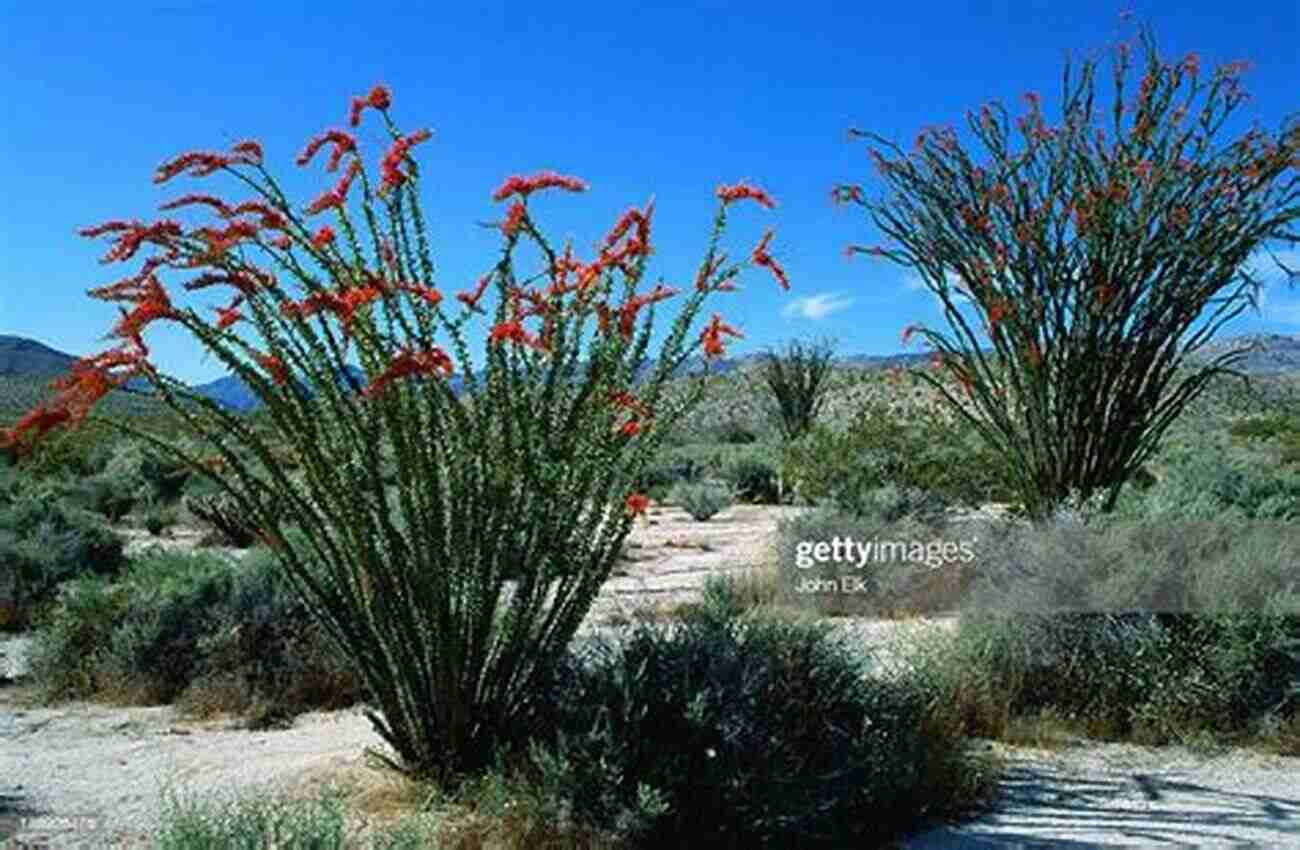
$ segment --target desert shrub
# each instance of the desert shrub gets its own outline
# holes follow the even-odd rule
[[[211,626],[197,642],[197,659],[193,679],[180,700],[183,707],[199,712],[218,710],[247,714],[250,724],[262,725],[310,710],[332,710],[348,706],[363,698],[363,683],[344,655],[338,652],[326,630],[314,619],[268,549],[258,546],[242,558],[226,594],[213,613]],[[317,565],[314,569],[323,580],[327,573]]]
[[[38,633],[33,668],[39,681],[49,682],[46,699],[101,695],[132,704],[178,703],[185,711],[202,714],[220,711],[245,714],[254,726],[286,720],[303,711],[346,707],[361,697],[362,684],[319,623],[314,620],[268,551],[258,548],[239,563],[210,553],[184,554],[153,551],[134,561],[116,582],[87,578],[66,587],[54,612]]]
[[[123,475],[107,471],[74,482],[66,488],[66,498],[81,509],[102,516],[111,522],[118,522],[136,506],[142,484],[141,479],[132,475]]]
[[[231,595],[236,566],[226,558],[206,553],[191,555],[154,551],[135,560],[121,579],[129,589],[130,607],[115,624],[97,671],[99,687],[115,698],[138,705],[171,703],[189,684],[197,667],[199,641],[213,630],[219,605]]]
[[[161,536],[165,531],[176,523],[176,515],[174,510],[156,505],[151,505],[145,514],[143,521],[145,529],[154,536]]]
[[[10,587],[12,612],[7,619],[9,627],[22,627],[31,623],[42,609],[53,602],[58,584],[82,573],[111,575],[123,566],[123,542],[100,519],[63,502],[48,492],[42,496],[24,496],[0,508],[0,589]]]
[[[711,441],[728,445],[748,445],[756,442],[760,439],[758,429],[745,421],[737,418],[730,418],[713,427],[711,431]]]
[[[174,457],[168,456],[151,447],[138,442],[122,441],[105,466],[104,472],[130,478],[141,483],[144,497],[165,503],[172,503],[178,498],[192,472],[187,466]]]
[[[129,607],[128,588],[110,582],[103,576],[81,575],[65,583],[59,588],[57,605],[34,632],[28,661],[32,678],[37,684],[39,696],[47,701],[89,697],[97,691],[99,684],[97,670],[118,619]]]
[[[726,464],[721,476],[735,489],[738,498],[756,504],[778,504],[781,499],[781,494],[777,464],[763,456],[758,455],[738,456]]]
[[[826,507],[779,520],[777,528],[778,594],[782,603],[828,616],[887,616],[948,610],[959,606],[982,560],[985,528],[971,524],[944,525],[935,517],[895,512],[882,495],[882,512],[853,514]]]
[[[703,481],[699,483],[682,483],[675,486],[670,493],[669,500],[681,507],[697,521],[705,521],[734,503],[734,495],[731,489],[726,483],[717,481]]]
[[[1287,651],[1288,642],[1300,637],[1300,618],[1247,612],[1195,613],[1122,612],[974,613],[960,626],[996,634],[1003,651],[994,663],[980,664],[978,670],[1009,696],[1011,713],[1025,715],[1049,711],[1074,720],[1087,734],[1104,738],[1129,738],[1153,744],[1185,741],[1204,731],[1229,736],[1247,733],[1261,716],[1278,713],[1289,717],[1300,704],[1300,659]]]
[[[675,449],[663,452],[643,470],[637,482],[638,487],[644,490],[655,488],[669,489],[679,483],[696,481],[702,473],[702,465],[692,457],[679,455]]]
[[[1000,735],[1011,716],[1027,717],[1045,712],[1071,720],[1086,734],[1163,743],[1207,732],[1228,736],[1243,733],[1268,714],[1293,712],[1300,679],[1300,658],[1286,643],[1300,636],[1300,603],[1293,554],[1300,543],[1300,528],[1279,522],[1128,520],[1110,516],[1088,522],[1062,515],[1033,527],[1000,524],[981,529],[974,578],[964,597],[961,633],[952,647],[953,700],[965,706],[971,734]]]
[[[801,497],[814,504],[835,496],[838,491],[847,491],[846,501],[851,503],[857,494],[889,484],[931,492],[948,502],[968,504],[1012,500],[1016,495],[1004,462],[984,444],[971,425],[958,421],[948,422],[934,416],[920,416],[904,421],[881,400],[868,403],[844,431],[815,424],[803,437],[786,445],[782,474],[796,486]]]
[[[890,523],[911,516],[923,519],[940,516],[947,509],[947,503],[932,492],[913,487],[899,487],[891,483],[877,484],[871,479],[850,479],[836,489],[830,502],[840,511],[854,516],[877,517]]]
[[[645,624],[616,639],[596,640],[573,654],[553,685],[554,733],[532,748],[542,787],[570,802],[576,816],[629,835],[635,846],[716,847],[784,846],[823,847],[860,846],[894,836],[926,818],[971,801],[985,778],[964,756],[962,742],[938,716],[928,694],[905,681],[866,679],[860,660],[821,623],[737,617],[739,606],[728,600],[725,585],[711,586],[713,599],[697,615],[665,631]]]
[[[93,475],[102,470],[102,445],[117,436],[110,428],[99,423],[92,423],[77,432],[60,432],[43,442],[23,458],[22,466],[33,477],[41,477],[63,475],[82,477]]]
[[[1294,417],[1286,414],[1277,413],[1270,415],[1265,415],[1243,418],[1232,423],[1228,428],[1230,436],[1242,440],[1268,440],[1300,433],[1300,422]]]
[[[1300,546],[1300,526],[1274,521],[1243,521],[1220,517],[1212,520],[1129,519],[1112,516],[1090,523],[1064,519],[1032,527],[998,526],[981,533],[979,577],[971,589],[970,604],[976,608],[1030,611],[1048,610],[1202,612],[1246,610],[1280,614],[1300,613],[1300,586],[1293,554]]]
[[[1164,471],[1160,479],[1145,491],[1127,490],[1122,494],[1115,507],[1115,514],[1128,517],[1207,519],[1226,516],[1241,519],[1264,519],[1293,520],[1300,516],[1300,473],[1263,460],[1244,458],[1221,442],[1204,439],[1168,449],[1162,456]]]

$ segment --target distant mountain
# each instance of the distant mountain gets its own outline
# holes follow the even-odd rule
[[[1211,358],[1238,347],[1252,346],[1252,350],[1236,367],[1243,372],[1262,375],[1300,372],[1300,337],[1274,334],[1256,334],[1218,339],[1197,352],[1198,358]],[[0,378],[27,380],[42,384],[68,371],[78,358],[30,339],[11,335],[0,335]],[[195,392],[242,413],[254,410],[261,405],[255,394],[235,375],[228,376],[192,387]],[[925,363],[931,355],[925,351],[885,355],[846,355],[835,359],[835,366],[861,369],[916,366]],[[724,374],[761,365],[763,353],[752,353],[738,357],[707,361],[701,356],[691,357],[675,370],[673,378],[695,374],[707,367],[712,374]],[[654,362],[648,358],[637,371],[636,383],[646,380],[653,370]],[[356,366],[348,366],[349,374],[358,386],[365,386],[364,374]],[[128,389],[143,393],[152,391],[147,382],[137,379],[128,384]],[[464,377],[455,374],[450,381],[453,391],[459,394],[464,386]],[[474,376],[481,381],[486,371],[480,370]]]
[[[1231,367],[1251,375],[1277,374],[1300,371],[1300,337],[1274,334],[1254,334],[1212,341],[1196,352],[1194,357],[1211,359],[1235,349],[1249,346],[1252,350]]]
[[[66,373],[78,358],[51,348],[37,341],[10,335],[0,335],[0,375],[11,376],[25,376],[37,378],[53,378]]]

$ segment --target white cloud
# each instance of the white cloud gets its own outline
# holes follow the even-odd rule
[[[847,308],[854,303],[855,299],[841,297],[836,293],[823,293],[821,294],[797,298],[782,309],[781,316],[789,318],[793,317],[809,319],[816,321]]]

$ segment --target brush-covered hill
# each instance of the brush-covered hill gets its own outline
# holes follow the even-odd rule
[[[65,373],[78,358],[32,339],[11,335],[0,335],[0,421],[14,418],[51,394],[46,385],[54,378]],[[761,377],[762,354],[750,354],[706,364],[700,356],[689,359],[676,370],[675,378],[697,375],[707,368],[722,392],[699,412],[709,427],[722,426],[730,419],[751,420],[759,414],[765,392]],[[1271,334],[1222,338],[1204,347],[1197,356],[1209,358],[1235,348],[1251,348],[1237,368],[1251,376],[1300,379],[1300,337]],[[909,352],[889,355],[849,355],[836,358],[832,392],[828,405],[834,415],[861,402],[864,380],[871,384],[870,373],[889,367],[913,367],[926,363],[929,354]],[[193,387],[196,392],[239,412],[253,412],[259,405],[255,395],[238,377],[230,375]],[[147,383],[134,382],[128,390],[115,392],[105,401],[103,411],[108,414],[166,415],[166,408],[149,396]],[[364,375],[352,366],[350,379],[364,386]],[[648,376],[654,364],[648,361],[639,371],[639,377]],[[457,375],[451,380],[458,393],[464,381]]]

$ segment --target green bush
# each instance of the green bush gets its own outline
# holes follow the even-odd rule
[[[739,419],[729,419],[714,427],[712,434],[712,441],[728,445],[748,445],[759,441],[759,433],[758,429]]]
[[[34,633],[29,656],[29,669],[43,699],[50,701],[84,698],[94,694],[99,686],[98,667],[118,620],[129,607],[128,588],[111,583],[101,576],[82,575],[63,584],[60,589],[57,606]]]
[[[1203,439],[1167,450],[1162,457],[1165,472],[1155,484],[1143,491],[1126,490],[1117,502],[1115,514],[1129,518],[1198,519],[1219,518],[1293,520],[1300,517],[1300,473],[1261,459],[1246,458],[1222,442]]]
[[[779,484],[779,474],[776,464],[764,457],[751,455],[738,457],[728,463],[722,473],[722,478],[731,484],[739,498],[754,504],[778,504],[781,500],[781,490]]]
[[[977,609],[1036,611],[1067,610],[1106,611],[1215,612],[1245,610],[1279,614],[1300,613],[1300,578],[1293,554],[1300,549],[1300,525],[1274,521],[1245,521],[1222,517],[1211,520],[1130,519],[1112,516],[1086,523],[1065,519],[1031,528],[1007,526],[991,527],[981,532],[979,575],[971,589],[970,604]]]
[[[697,521],[705,521],[733,504],[734,496],[730,487],[723,482],[705,481],[698,483],[684,483],[676,485],[670,493],[670,500],[684,509]]]
[[[143,482],[137,477],[106,472],[73,482],[66,490],[66,498],[81,509],[103,516],[111,522],[118,522],[136,506]]]
[[[636,482],[637,489],[648,490],[655,488],[669,489],[679,483],[696,481],[702,473],[702,465],[692,457],[678,455],[674,450],[663,453],[648,465]]]
[[[191,470],[177,459],[163,455],[156,449],[140,442],[120,441],[105,463],[104,473],[139,482],[143,495],[150,500],[168,504],[176,501],[191,475]]]
[[[868,403],[844,431],[816,424],[802,437],[786,445],[783,461],[783,474],[803,499],[813,504],[835,497],[837,491],[848,490],[845,500],[850,505],[858,493],[867,492],[888,484],[930,492],[948,502],[974,505],[989,501],[1012,501],[1016,496],[1005,463],[983,443],[975,429],[961,421],[948,423],[935,416],[918,416],[905,422],[882,401]]]
[[[1254,723],[1269,714],[1290,718],[1300,706],[1300,655],[1287,650],[1288,643],[1300,639],[1300,617],[1240,612],[1211,613],[1121,612],[979,614],[962,621],[962,630],[983,631],[983,640],[1001,645],[1001,652],[978,669],[1010,697],[1009,709],[1024,716],[1047,711],[1077,720],[1091,735],[1111,739],[1131,739],[1150,744],[1191,741],[1198,733],[1210,732],[1223,736],[1248,733]]]
[[[1228,427],[1230,435],[1241,440],[1266,440],[1300,434],[1300,421],[1293,416],[1279,413],[1268,415],[1255,416],[1237,420]]]
[[[6,620],[9,628],[23,628],[38,619],[39,612],[53,601],[58,585],[83,573],[111,575],[124,566],[123,541],[96,517],[59,501],[49,492],[21,497],[0,508],[0,596],[7,587],[12,609]]]
[[[48,622],[38,632],[32,667],[48,699],[81,698],[98,694],[131,704],[153,704],[174,702],[195,713],[222,711],[248,714],[250,722],[259,725],[280,721],[306,710],[342,708],[361,697],[361,684],[311,616],[267,551],[258,548],[237,564],[221,556],[205,553],[190,555],[152,551],[131,564],[115,584],[95,577],[68,585]]]
[[[144,518],[144,526],[149,533],[154,536],[160,536],[170,527],[176,523],[175,511],[155,506],[149,509]]]
[[[739,617],[725,585],[714,584],[698,614],[667,631],[643,624],[620,639],[596,639],[573,654],[546,697],[552,732],[532,748],[542,787],[571,803],[575,816],[627,835],[636,846],[733,848],[761,846],[804,847],[874,846],[953,806],[969,803],[986,778],[963,755],[963,742],[938,721],[928,694],[904,681],[867,679],[853,651],[833,638],[825,624]],[[965,797],[947,793],[958,784],[970,791]]]

